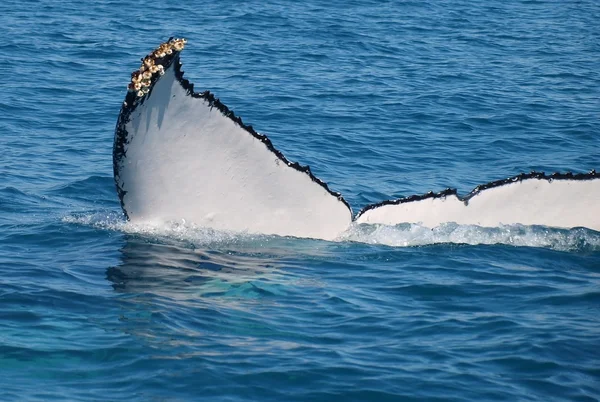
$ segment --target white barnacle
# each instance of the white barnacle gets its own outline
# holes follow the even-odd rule
[[[175,39],[173,42],[173,47],[176,51],[180,51],[183,50],[184,47],[186,42],[188,42],[184,39]]]
[[[136,95],[139,97],[142,97],[144,94],[144,92],[140,90],[141,91],[137,91]]]
[[[151,71],[147,70],[145,72],[144,70],[143,76],[142,74],[144,80],[147,80],[151,78],[152,76],[152,75]]]

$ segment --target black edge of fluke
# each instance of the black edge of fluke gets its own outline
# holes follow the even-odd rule
[[[194,84],[183,77],[184,73],[181,69],[182,64],[179,57],[181,50],[173,50],[171,54],[167,54],[162,57],[155,57],[154,61],[157,66],[161,66],[165,71],[172,66],[177,80],[186,91],[189,96],[204,100],[211,106],[219,110],[223,116],[227,117],[254,137],[259,140],[284,163],[288,166],[306,174],[316,183],[344,204],[352,214],[352,208],[339,192],[332,191],[325,182],[313,175],[308,165],[302,165],[297,162],[291,162],[284,156],[282,152],[275,148],[270,139],[265,135],[256,132],[252,126],[243,123],[242,119],[225,105],[208,90],[200,93],[194,91]],[[126,193],[119,184],[119,164],[126,154],[127,136],[126,125],[129,121],[131,114],[151,93],[154,86],[162,74],[153,74],[143,94],[131,89],[131,85],[123,103],[117,122],[113,147],[113,170],[117,191],[124,214],[129,219],[123,200]],[[159,48],[142,59],[142,70],[145,60],[156,54]],[[170,38],[163,46],[172,42],[174,38]],[[134,75],[135,71],[132,75],[132,81]]]
[[[124,204],[124,198],[126,191],[120,186],[120,179],[119,166],[122,160],[126,155],[127,135],[126,124],[129,122],[131,114],[139,105],[143,104],[145,100],[151,93],[154,86],[164,72],[175,62],[179,61],[179,54],[185,44],[185,40],[179,39],[174,40],[172,36],[168,41],[163,43],[145,57],[141,59],[141,64],[140,68],[132,73],[127,93],[119,114],[116,125],[113,146],[113,173],[117,192],[124,215],[129,221],[129,215]],[[144,78],[143,73],[149,74],[149,78]],[[150,69],[152,65],[156,68],[154,70]]]
[[[384,201],[368,205],[361,209],[356,216],[355,220],[368,211],[386,205],[396,205],[423,200],[431,198],[435,199],[455,195],[457,199],[463,202],[467,205],[470,199],[483,191],[490,189],[525,180],[532,179],[546,180],[550,182],[554,180],[585,180],[600,179],[600,174],[593,170],[587,173],[574,173],[570,172],[564,173],[560,173],[556,172],[551,174],[533,171],[529,173],[524,173],[511,177],[476,186],[473,190],[463,197],[459,196],[456,189],[449,188],[437,193],[430,192],[422,195],[413,195],[397,199]]]

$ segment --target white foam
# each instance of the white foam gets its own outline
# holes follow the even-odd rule
[[[600,233],[582,228],[572,229],[559,229],[540,226],[507,225],[491,228],[472,225],[459,225],[452,222],[431,228],[416,224],[403,224],[394,226],[382,225],[355,224],[337,240],[344,241],[352,241],[371,244],[378,244],[395,247],[405,247],[424,246],[438,244],[497,245],[498,244],[525,247],[533,247],[548,248],[561,251],[594,250],[600,250]]]
[[[559,229],[540,226],[504,225],[494,228],[489,228],[473,225],[443,224],[432,229],[418,224],[404,224],[393,226],[377,224],[373,225],[355,223],[334,240],[338,242],[353,242],[369,244],[376,244],[394,247],[407,247],[426,246],[438,244],[503,245],[546,248],[562,251],[600,251],[600,233],[583,228],[571,229]],[[246,248],[250,247],[257,251],[284,245],[286,249],[294,248],[301,253],[319,253],[314,244],[309,244],[310,251],[304,247],[301,240],[289,239],[290,243],[284,238],[276,236],[266,236],[214,230],[187,223],[139,224],[125,221],[119,213],[97,213],[63,217],[63,222],[90,226],[107,230],[139,235],[155,239],[183,242],[202,247],[226,247],[233,246]]]
[[[112,213],[92,213],[94,214],[70,215],[62,218],[62,222],[95,227],[101,229],[120,232],[128,234],[133,234],[155,239],[172,240],[187,242],[198,246],[219,245],[224,245],[241,241],[251,241],[268,239],[268,236],[254,235],[229,231],[221,231],[199,226],[192,223],[182,222],[144,222],[140,223],[124,220],[122,214]]]

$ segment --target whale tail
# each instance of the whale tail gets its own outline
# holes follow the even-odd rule
[[[219,230],[332,239],[347,228],[352,220],[352,213],[348,204],[339,193],[331,191],[325,183],[313,175],[308,167],[288,161],[273,145],[269,139],[246,124],[209,92],[196,93],[192,83],[183,78],[179,56],[185,41],[171,39],[144,58],[140,69],[134,72],[117,122],[113,152],[113,164],[115,180],[124,213],[132,222],[150,222],[185,221]]]
[[[117,191],[124,213],[129,220],[138,223],[190,222],[199,226],[228,231],[316,238],[331,240],[343,233],[353,221],[351,208],[342,196],[312,174],[309,167],[288,161],[269,139],[246,124],[210,92],[195,92],[193,84],[183,77],[180,56],[186,40],[171,38],[144,58],[139,69],[133,72],[116,126],[113,151],[113,168]],[[381,202],[363,208],[354,220],[358,223],[386,224],[417,223],[432,227],[448,222],[486,226],[505,224],[543,225],[569,228],[579,226],[600,230],[598,203],[600,196],[600,176],[593,171],[586,174],[547,174],[534,172],[479,186],[465,197],[459,197],[455,189]]]

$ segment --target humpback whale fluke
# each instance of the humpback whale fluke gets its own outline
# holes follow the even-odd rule
[[[448,222],[489,227],[494,227],[503,224],[541,225],[568,228],[581,226],[600,231],[600,216],[599,212],[600,192],[600,174],[592,172],[575,174],[569,173],[564,174],[556,173],[550,175],[540,172],[533,172],[512,177],[478,186],[464,197],[460,197],[455,189],[448,189],[442,192],[385,201],[367,206],[358,213],[355,221],[363,223],[395,225],[401,223],[419,223],[427,227],[435,227]]]
[[[281,152],[275,149],[270,140],[246,124],[208,91],[200,93],[194,92],[193,84],[183,78],[179,56],[185,41],[170,39],[143,59],[140,69],[133,73],[128,92],[117,122],[113,151],[113,167],[117,190],[124,213],[132,222],[157,223],[182,220],[214,229],[242,232],[333,239],[350,225],[352,218],[351,209],[341,195],[330,190],[326,184],[311,173],[309,167],[288,161]]]
[[[333,240],[348,229],[353,222],[351,208],[341,195],[333,191],[322,181],[313,175],[308,167],[289,161],[273,145],[269,139],[246,124],[209,91],[195,93],[193,84],[183,77],[180,56],[186,40],[171,38],[144,58],[139,69],[133,72],[117,123],[113,151],[113,167],[117,192],[125,215],[131,222],[156,224],[182,221],[217,230],[316,238]],[[493,227],[502,224],[540,225],[569,228],[581,226],[600,231],[600,174],[592,171],[584,174],[547,174],[534,172],[480,185],[463,198],[451,189],[440,192],[380,202],[363,208],[353,221],[359,223],[394,225],[402,223],[417,223],[431,228],[449,222]]]

